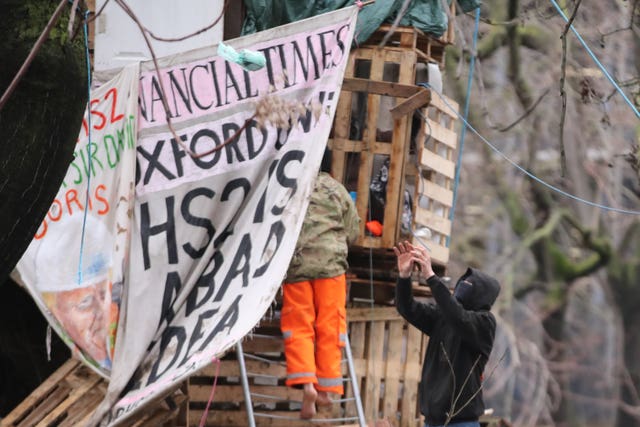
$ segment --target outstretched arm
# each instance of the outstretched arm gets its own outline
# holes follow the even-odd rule
[[[477,349],[488,356],[492,347],[496,326],[495,319],[491,313],[487,311],[475,311],[467,310],[458,302],[438,276],[433,273],[430,256],[425,248],[415,248],[418,253],[417,258],[421,269],[424,273],[421,276],[426,279],[442,316],[456,329],[463,341]]]
[[[396,307],[398,311],[408,322],[416,327],[426,334],[430,334],[438,316],[438,310],[434,305],[418,302],[413,296],[411,278],[411,274],[415,265],[419,265],[419,254],[409,242],[404,242],[397,245],[394,249],[397,258],[399,277],[396,286]]]

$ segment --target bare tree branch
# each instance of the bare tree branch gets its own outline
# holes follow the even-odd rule
[[[567,165],[566,164],[566,154],[564,140],[564,132],[566,113],[567,98],[565,88],[566,67],[567,53],[567,34],[577,14],[577,12],[582,0],[578,0],[571,16],[565,26],[561,35],[562,45],[561,75],[560,80],[560,94],[562,101],[562,106],[560,122],[560,152],[561,172],[561,176],[565,178]]]
[[[518,124],[521,121],[525,118],[532,112],[533,112],[545,96],[549,93],[551,87],[547,87],[545,90],[531,106],[525,111],[523,115],[522,115],[511,124],[502,128],[498,129],[500,132],[504,132],[508,131]]]

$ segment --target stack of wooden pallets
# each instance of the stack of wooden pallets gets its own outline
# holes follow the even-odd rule
[[[35,390],[18,406],[0,422],[0,427],[72,427],[84,424],[100,403],[106,392],[107,382],[91,370],[76,360],[69,360]],[[186,407],[187,396],[179,390],[170,393],[170,399],[152,404],[142,413],[130,421],[127,425],[133,427],[186,427]]]
[[[339,101],[333,131],[328,145],[332,152],[332,174],[355,194],[356,207],[363,224],[356,248],[377,250],[369,254],[382,260],[390,254],[389,250],[401,239],[414,239],[406,226],[402,228],[402,215],[406,215],[405,194],[408,190],[412,197],[411,224],[414,230],[422,230],[424,235],[421,239],[429,246],[434,261],[443,271],[449,258],[448,242],[451,234],[450,210],[452,205],[457,138],[456,129],[458,104],[416,83],[420,77],[416,67],[430,63],[443,63],[446,41],[433,39],[412,28],[398,28],[383,48],[376,44],[385,37],[388,28],[382,27],[367,43],[351,52]],[[377,212],[370,186],[380,173],[382,165],[389,167],[382,209]],[[370,220],[378,220],[382,225],[381,233],[370,232],[364,225]],[[356,270],[362,266],[351,263]],[[379,271],[384,277],[385,268]]]
[[[426,337],[405,322],[392,307],[378,308],[349,308],[347,314],[353,359],[366,419],[370,421],[385,419],[400,427],[415,427],[418,419],[417,393],[421,372],[420,368],[426,346]],[[285,386],[286,370],[283,343],[277,319],[264,321],[243,343],[246,366],[257,426],[307,427],[311,425],[346,425],[339,420],[346,417],[355,417],[357,413],[354,400],[334,404],[332,410],[319,412],[317,422],[301,421],[298,417],[302,392]],[[207,415],[207,426],[246,427],[248,422],[241,381],[239,363],[234,352],[230,352],[220,363],[220,368],[214,364],[189,379],[190,415],[190,426],[197,425],[207,405],[216,373],[219,368],[214,401]],[[351,383],[345,382],[345,400],[353,397]],[[343,363],[343,375],[347,377],[347,365]],[[331,423],[322,420],[328,418],[337,420]]]

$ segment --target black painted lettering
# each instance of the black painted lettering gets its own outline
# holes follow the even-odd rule
[[[144,267],[146,271],[151,267],[150,260],[149,241],[152,236],[164,233],[166,234],[166,244],[168,256],[168,263],[177,265],[178,258],[175,227],[174,210],[174,197],[170,196],[165,199],[167,218],[166,222],[150,226],[150,211],[148,202],[142,203],[140,207],[141,217],[141,239],[143,254]]]
[[[267,271],[274,256],[277,252],[282,242],[286,229],[282,221],[278,220],[272,224],[262,252],[261,260],[263,261],[263,265],[256,270],[253,276],[255,278],[262,276]],[[275,242],[273,242],[273,238],[275,238]]]
[[[193,259],[198,259],[203,256],[205,251],[215,234],[215,228],[213,224],[208,218],[200,217],[193,215],[190,210],[190,205],[195,198],[202,196],[212,200],[216,192],[208,188],[204,187],[199,187],[190,191],[185,195],[181,204],[181,212],[182,216],[187,223],[197,227],[201,227],[205,229],[208,237],[201,247],[197,249],[189,242],[186,243],[182,246],[186,253]]]
[[[242,238],[240,244],[231,264],[223,281],[215,296],[214,301],[217,302],[221,301],[227,290],[230,284],[236,277],[241,275],[242,279],[242,287],[247,287],[250,269],[250,261],[252,246],[250,233],[246,233]]]

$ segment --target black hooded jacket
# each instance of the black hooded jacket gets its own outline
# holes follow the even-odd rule
[[[500,291],[500,285],[495,279],[476,269],[469,268],[458,281],[456,287],[463,279],[473,284],[464,301],[464,306],[456,300],[439,277],[433,275],[427,282],[431,289],[436,304],[427,304],[416,301],[413,297],[410,278],[399,278],[396,289],[396,306],[399,313],[410,323],[430,337],[422,371],[422,379],[419,390],[420,408],[429,425],[443,425],[451,413],[450,423],[466,421],[477,421],[484,411],[481,388],[482,375],[493,346],[496,326],[496,321],[490,310]]]

